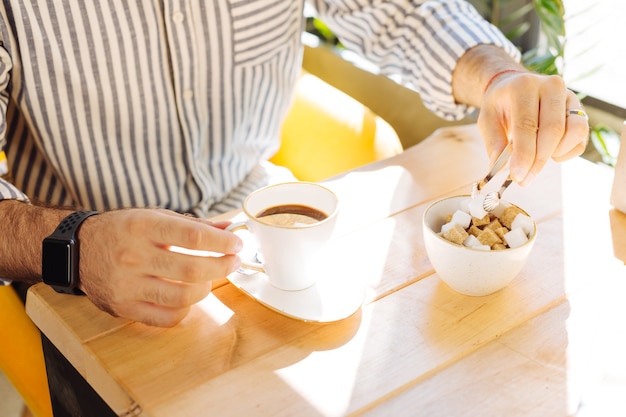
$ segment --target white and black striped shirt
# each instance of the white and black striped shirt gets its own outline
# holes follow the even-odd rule
[[[0,149],[6,152],[12,181],[0,180],[0,199],[29,199],[96,210],[138,206],[155,206],[206,216],[238,207],[244,195],[265,183],[267,176],[261,164],[278,149],[280,124],[286,112],[301,65],[301,37],[304,0],[6,0],[0,8]],[[515,57],[518,51],[496,30],[484,22],[464,0],[436,1],[319,0],[310,2],[346,45],[378,64],[384,73],[397,75],[420,92],[429,108],[445,118],[460,118],[469,110],[455,104],[451,90],[451,73],[458,58],[469,48],[482,42],[501,45]]]

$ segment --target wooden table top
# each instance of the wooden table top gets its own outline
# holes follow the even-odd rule
[[[364,306],[348,319],[326,324],[307,323],[287,318],[259,304],[225,280],[216,284],[211,295],[192,309],[188,318],[172,329],[155,328],[108,316],[83,297],[61,296],[42,284],[30,288],[26,312],[116,413],[157,417],[213,415],[226,416],[341,416],[345,415],[388,416],[562,416],[574,414],[590,374],[589,360],[599,323],[610,324],[615,293],[625,276],[626,216],[608,204],[614,171],[578,158],[561,164],[550,163],[529,187],[510,186],[505,198],[525,209],[538,222],[538,236],[531,257],[519,276],[504,290],[485,297],[467,297],[450,290],[433,271],[423,247],[421,215],[430,202],[443,196],[470,193],[471,183],[485,174],[488,163],[481,139],[474,125],[443,129],[398,156],[372,164],[324,182],[341,198],[342,206],[333,245],[346,251],[346,262],[352,262],[367,286]]]

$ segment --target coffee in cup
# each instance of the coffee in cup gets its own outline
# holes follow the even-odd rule
[[[313,207],[297,204],[289,204],[285,205],[281,205],[268,208],[257,214],[256,217],[265,223],[273,225],[291,227],[296,227],[309,224],[313,224],[325,219],[329,216],[321,211]]]
[[[270,283],[281,290],[300,290],[310,287],[315,283],[321,260],[320,255],[332,235],[338,211],[338,199],[333,192],[319,184],[308,182],[290,182],[268,186],[255,191],[246,198],[243,204],[243,210],[247,218],[245,221],[232,224],[227,229],[234,232],[244,229],[249,230],[257,244],[263,263],[243,262],[241,268],[266,273]]]

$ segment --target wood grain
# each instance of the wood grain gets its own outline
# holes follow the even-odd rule
[[[137,405],[144,416],[248,415],[263,416],[423,415],[431,416],[516,415],[569,415],[580,394],[576,384],[586,376],[583,364],[593,329],[591,318],[600,315],[601,291],[624,274],[624,263],[614,255],[623,250],[623,217],[610,211],[610,174],[580,159],[561,164],[550,163],[530,187],[511,186],[504,197],[526,209],[538,223],[538,238],[527,265],[506,289],[486,297],[465,297],[447,288],[432,269],[423,246],[421,216],[430,202],[444,196],[470,193],[472,182],[483,176],[487,161],[475,125],[442,130],[400,155],[330,179],[325,183],[339,195],[342,207],[332,247],[351,274],[367,282],[367,293],[364,308],[348,319],[324,325],[306,323],[286,318],[258,304],[222,279],[209,297],[194,307],[189,315],[177,328],[160,329],[109,317],[86,299],[59,295],[42,285],[32,287],[26,309],[38,326],[119,415]],[[581,193],[581,186],[592,180],[595,186]]]

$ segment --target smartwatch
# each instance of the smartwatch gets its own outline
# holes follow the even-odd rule
[[[79,243],[76,235],[79,228],[83,221],[89,217],[99,213],[95,211],[77,211],[64,218],[52,234],[44,239],[42,245],[42,274],[43,282],[49,285],[57,292],[66,294],[83,295],[84,293],[78,288],[79,280]]]

